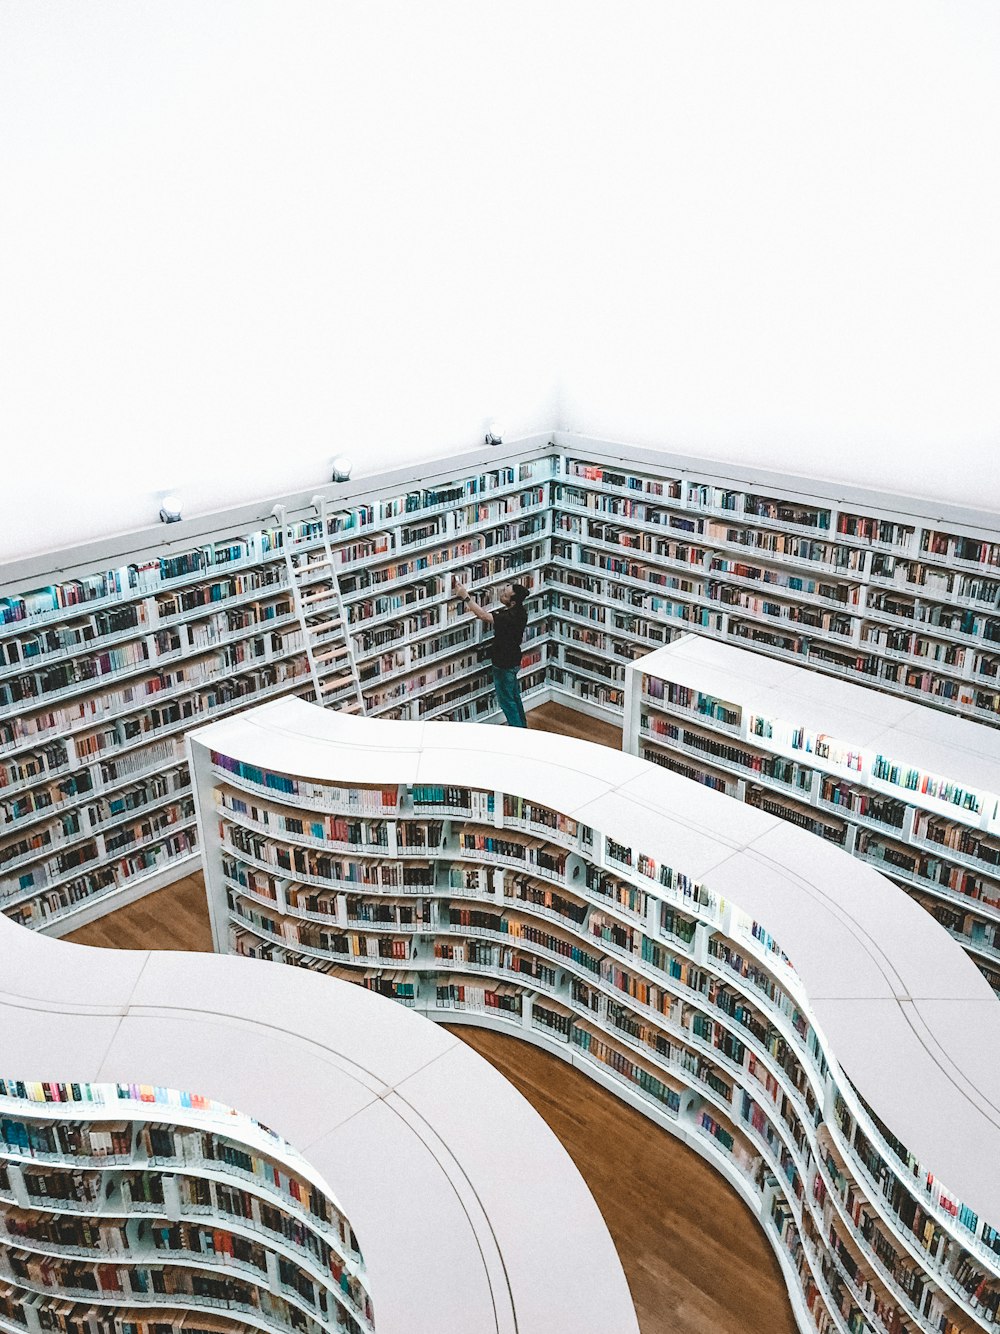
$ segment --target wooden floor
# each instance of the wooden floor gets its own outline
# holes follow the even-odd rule
[[[643,1334],[795,1334],[796,1328],[775,1256],[750,1211],[709,1165],[690,1149],[558,1058],[519,1040],[484,1029],[449,1025],[449,1029],[481,1054],[516,1086],[555,1132],[583,1175],[605,1218],[625,1270]]]
[[[777,1262],[759,1227],[742,1201],[698,1155],[561,1060],[513,1037],[458,1025],[448,1027],[505,1075],[532,1104],[564,1144],[597,1200],[622,1259],[643,1334],[795,1334],[796,1329]],[[212,951],[202,875],[194,874],[65,937],[77,943],[118,948],[146,948]],[[621,729],[550,703],[530,711],[529,726],[621,748]]]
[[[554,703],[548,703],[532,709],[527,715],[529,728],[583,739],[618,750],[622,748],[622,728],[599,719]]]
[[[213,948],[203,876],[197,872],[68,934],[64,938],[79,944],[120,949],[148,949],[211,952]]]

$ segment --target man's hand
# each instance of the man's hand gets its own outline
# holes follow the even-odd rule
[[[490,626],[494,624],[493,613],[487,610],[470,597],[465,585],[452,575],[452,587],[453,595],[462,600],[463,606],[477,618]]]

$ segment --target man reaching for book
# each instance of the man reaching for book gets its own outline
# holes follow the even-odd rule
[[[493,677],[497,700],[509,726],[526,728],[527,724],[520,694],[518,676],[521,660],[521,642],[528,620],[524,604],[529,592],[527,587],[518,583],[505,584],[499,591],[500,608],[492,612],[474,601],[465,586],[453,577],[453,589],[465,608],[493,629],[493,636],[488,645],[493,668]]]

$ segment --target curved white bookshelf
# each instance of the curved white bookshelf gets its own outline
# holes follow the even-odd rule
[[[628,1288],[610,1236],[590,1193],[561,1145],[523,1098],[484,1061],[449,1033],[382,999],[335,980],[214,955],[100,950],[47,939],[0,917],[0,1016],[4,1074],[28,1082],[0,1100],[0,1119],[14,1115],[42,1124],[152,1122],[195,1135],[209,1129],[266,1158],[329,1198],[356,1235],[364,1260],[348,1247],[347,1263],[371,1295],[373,1325],[348,1301],[358,1329],[393,1333],[548,1334],[555,1329],[638,1332]],[[334,1318],[283,1289],[277,1267],[287,1261],[318,1282],[316,1259],[261,1229],[265,1206],[281,1202],[273,1189],[245,1169],[206,1161],[188,1146],[184,1162],[159,1155],[156,1170],[172,1179],[163,1209],[118,1180],[136,1164],[119,1156],[98,1163],[78,1152],[10,1152],[0,1138],[0,1330],[66,1329],[73,1302],[107,1309],[107,1320],[157,1318],[152,1297],[76,1291],[60,1265],[81,1259],[74,1245],[11,1237],[6,1220],[28,1209],[62,1219],[82,1210],[27,1195],[23,1169],[101,1173],[98,1197],[81,1211],[101,1219],[154,1217],[229,1231],[241,1241],[224,1262],[230,1305],[216,1295],[160,1303],[188,1311],[184,1326],[212,1332],[242,1328],[278,1334],[289,1322],[259,1319],[235,1301],[233,1283],[249,1270],[238,1258],[265,1239],[274,1255],[260,1289],[286,1298],[299,1314],[288,1317],[302,1334],[340,1330]],[[61,1311],[39,1319],[34,1298],[22,1303],[26,1324],[14,1312],[9,1293],[38,1292],[37,1283],[15,1277],[25,1243],[38,1264],[55,1263],[65,1287],[50,1290]],[[214,1208],[177,1209],[189,1179],[248,1191],[258,1201],[242,1221]],[[102,1259],[126,1267],[169,1260],[141,1230],[128,1233],[130,1253]],[[41,1082],[54,1078],[92,1090],[75,1101],[49,1101]],[[217,1106],[187,1108],[171,1090],[192,1090]],[[299,1223],[315,1222],[314,1214],[300,1206]],[[169,1262],[180,1270],[194,1262],[180,1255]],[[197,1262],[204,1272],[220,1257]]]
[[[396,993],[430,1017],[490,1025],[556,1051],[692,1145],[727,1177],[756,1212],[779,1258],[802,1330],[956,1331],[991,1327],[1000,1291],[1000,1145],[1000,1007],[985,980],[946,932],[877,871],[787,823],[687,782],[640,759],[567,738],[515,730],[354,719],[283,700],[198,731],[190,739],[216,943],[355,978]]]
[[[312,1333],[373,1334],[373,1312],[363,1256],[345,1213],[308,1163],[280,1137],[231,1109],[201,1097],[150,1085],[7,1081],[0,1084],[0,1326],[24,1331],[113,1328],[116,1319],[143,1328],[217,1330],[235,1326],[275,1334],[290,1330]]]
[[[1000,993],[1000,747],[995,730],[851,683],[826,680],[814,672],[690,633],[628,665],[623,749],[688,776],[826,838],[896,880],[942,924],[968,952],[996,992]]]

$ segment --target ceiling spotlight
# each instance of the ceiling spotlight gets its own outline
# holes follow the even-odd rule
[[[173,523],[181,521],[182,515],[182,502],[176,494],[171,493],[162,499],[159,514],[160,520],[164,523]]]
[[[338,456],[333,460],[332,467],[332,476],[331,480],[334,482],[344,482],[349,480],[353,465],[352,460],[345,456]]]
[[[503,429],[499,423],[491,418],[486,427],[485,442],[486,446],[496,446],[502,444]]]

